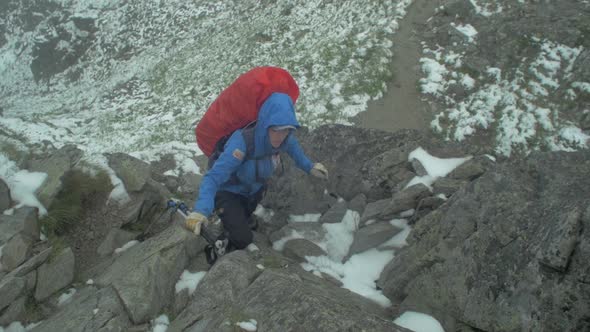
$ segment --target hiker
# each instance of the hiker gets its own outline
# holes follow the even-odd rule
[[[193,209],[186,219],[186,227],[198,234],[201,226],[215,210],[219,211],[224,230],[220,237],[228,240],[228,249],[243,249],[253,241],[253,235],[250,226],[252,214],[261,200],[266,189],[266,182],[281,164],[279,152],[287,153],[303,171],[317,177],[327,179],[329,171],[320,163],[313,163],[306,157],[293,133],[300,126],[296,118],[294,104],[289,94],[276,92],[265,99],[258,112],[256,122],[244,128],[234,131],[223,145],[222,150],[202,180],[198,197]]]

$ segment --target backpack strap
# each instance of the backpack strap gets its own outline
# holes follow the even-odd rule
[[[254,160],[256,182],[262,183],[266,185],[266,180],[260,177],[258,167],[258,161],[270,158],[274,155],[279,153],[270,154],[254,157],[255,149],[255,135],[256,121],[254,121],[242,128],[242,135],[246,145],[246,154],[243,161],[244,162],[248,160]],[[231,135],[222,137],[216,144],[214,151],[208,159],[208,169],[212,168],[215,162],[223,152],[225,148],[225,145]],[[228,182],[235,184],[240,183],[236,175],[232,174]]]
[[[256,125],[256,121],[246,126],[242,131],[242,134],[246,144],[246,149],[247,149],[246,153],[245,160],[255,160],[255,169],[256,181],[263,184],[267,181],[259,176],[258,161],[261,160],[267,159],[279,153],[266,154],[261,156],[254,157],[255,149],[255,137],[254,137]]]

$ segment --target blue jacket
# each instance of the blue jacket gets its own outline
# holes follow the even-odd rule
[[[268,158],[257,160],[245,160],[247,146],[240,128],[232,134],[225,145],[224,150],[212,167],[204,176],[200,186],[199,196],[194,206],[193,210],[209,217],[214,209],[214,198],[218,191],[227,191],[246,196],[252,196],[261,189],[264,183],[257,182],[255,162],[258,162],[258,180],[270,178],[274,170],[272,159]],[[290,133],[278,149],[273,148],[268,137],[268,128],[277,125],[291,125],[299,128],[300,126],[296,119],[294,107],[291,99],[287,94],[279,93],[273,93],[262,105],[258,115],[258,119],[254,131],[254,151],[252,158],[271,155],[278,152],[286,152],[295,162],[298,167],[308,174],[313,166],[312,162],[305,156],[296,138]],[[236,175],[239,181],[228,181],[232,174]]]

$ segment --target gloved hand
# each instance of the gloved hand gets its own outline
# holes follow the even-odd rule
[[[202,225],[207,219],[203,214],[196,212],[190,212],[185,221],[185,224],[186,228],[198,235],[200,234],[201,227]]]
[[[319,163],[315,163],[310,171],[310,174],[316,177],[323,179],[328,179],[328,171],[323,164]]]

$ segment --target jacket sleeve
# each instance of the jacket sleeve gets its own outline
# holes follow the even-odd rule
[[[305,172],[309,173],[313,166],[313,163],[309,159],[304,153],[299,144],[296,138],[291,134],[288,138],[286,144],[286,151],[289,155],[295,162],[297,166]]]
[[[220,186],[225,183],[243,162],[246,155],[246,144],[240,131],[236,131],[230,138],[226,144],[223,152],[216,161],[211,169],[205,175],[202,180],[199,190],[199,195],[194,206],[193,211],[198,212],[208,217],[211,215],[214,209],[214,202],[215,196]]]

